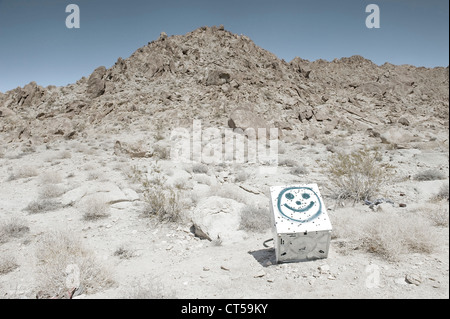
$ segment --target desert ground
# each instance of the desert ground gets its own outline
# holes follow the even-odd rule
[[[361,57],[311,62],[297,58],[289,64],[257,46],[246,37],[235,35],[219,27],[203,27],[186,35],[168,37],[164,34],[125,60],[121,58],[111,69],[99,68],[89,77],[65,87],[40,87],[35,83],[0,95],[0,298],[209,298],[215,299],[256,298],[279,299],[302,298],[433,298],[449,298],[449,209],[448,68],[425,69],[411,66],[376,65]],[[333,228],[328,258],[294,263],[276,264],[269,205],[270,186],[308,184],[318,184]],[[276,127],[280,134],[275,141],[258,136],[256,140],[277,144],[276,163],[260,160],[252,163],[245,152],[243,161],[238,161],[235,154],[213,163],[173,160],[174,128],[181,127],[193,132],[194,120],[201,121],[203,128],[202,148],[208,146],[207,128],[219,129],[219,146],[226,142],[225,134],[248,141],[255,141],[235,129]]]

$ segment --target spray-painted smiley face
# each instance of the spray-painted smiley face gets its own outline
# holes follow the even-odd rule
[[[299,222],[310,222],[319,216],[322,212],[322,203],[315,191],[308,187],[290,187],[281,191],[278,197],[278,210],[283,216],[291,220]]]

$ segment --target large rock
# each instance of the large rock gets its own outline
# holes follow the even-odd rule
[[[231,76],[229,73],[222,71],[217,70],[213,70],[208,72],[206,79],[206,83],[204,83],[208,86],[215,85],[223,85],[223,84],[231,82]]]
[[[105,86],[105,82],[103,78],[104,77],[106,73],[106,68],[103,66],[101,66],[94,70],[94,71],[89,78],[87,84],[87,92],[90,98],[95,98],[100,96],[104,94],[106,85]]]
[[[204,239],[213,240],[220,238],[224,244],[225,243],[241,241],[245,235],[245,231],[239,230],[241,211],[245,205],[232,199],[214,196],[201,200],[193,211],[191,218],[195,233],[199,237]]]

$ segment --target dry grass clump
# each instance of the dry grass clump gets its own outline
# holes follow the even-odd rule
[[[57,210],[57,209],[61,208],[61,204],[58,202],[54,200],[50,199],[39,199],[29,203],[27,207],[24,210],[32,214],[44,213]]]
[[[369,200],[379,191],[380,187],[386,184],[390,178],[391,166],[381,163],[380,159],[381,157],[378,152],[372,152],[368,150],[359,150],[349,154],[337,153],[330,158],[328,171],[330,180],[336,188],[336,195],[337,199],[350,199],[354,201],[365,200]]]
[[[432,253],[438,244],[430,225],[429,221],[419,215],[409,216],[390,213],[358,213],[338,211],[332,215],[333,231],[333,237],[337,238],[339,243],[343,245],[340,250],[343,254],[357,249],[361,249],[367,252],[374,253],[389,261],[396,261],[401,260],[402,256],[414,253]]]
[[[204,164],[200,163],[196,163],[198,164],[194,164],[192,168],[192,172],[196,174],[208,174],[208,166]]]
[[[414,176],[414,179],[418,181],[425,181],[442,180],[446,178],[446,176],[441,171],[433,169],[429,169],[418,173]]]
[[[17,218],[11,218],[11,219],[4,221],[3,220],[0,224],[0,244],[8,242],[11,238],[20,238],[30,230],[25,221]]]
[[[61,174],[55,171],[49,171],[42,174],[41,173],[40,179],[41,183],[46,184],[44,185],[53,184],[58,184],[62,182],[62,178]]]
[[[261,208],[253,206],[246,205],[241,212],[241,218],[240,222],[239,229],[245,230],[247,231],[260,233],[265,231],[270,228],[271,218],[270,220],[269,210],[266,208]]]
[[[157,217],[161,221],[176,222],[181,219],[181,213],[180,198],[179,193],[170,188],[162,187],[157,187],[153,186],[149,187],[144,190],[144,198],[146,205],[142,215],[145,217]]]
[[[449,183],[442,185],[438,193],[436,194],[435,199],[438,200],[449,200]]]
[[[293,167],[290,171],[290,174],[295,175],[308,175],[309,173],[309,171],[303,166],[295,166],[297,167]]]
[[[65,193],[65,189],[62,186],[58,185],[48,184],[50,185],[45,185],[41,187],[39,193],[39,197],[42,199],[56,198],[59,197]]]
[[[92,197],[88,199],[87,199],[82,207],[83,217],[84,220],[89,221],[95,221],[101,219],[106,218],[110,215],[109,212],[109,206],[102,197]]]
[[[449,211],[448,207],[441,207],[437,208],[432,208],[428,211],[424,213],[426,217],[428,217],[435,226],[444,227],[448,227],[449,225]]]
[[[123,298],[124,299],[176,299],[176,295],[175,292],[169,289],[161,283],[161,281],[155,278],[151,278],[148,282],[143,283],[141,280],[133,282]]]
[[[9,176],[7,181],[11,181],[19,179],[33,177],[38,175],[38,171],[36,167],[30,166],[24,166],[14,169],[13,173]]]
[[[94,293],[112,286],[114,282],[111,277],[108,271],[98,263],[92,251],[87,250],[73,234],[57,231],[52,231],[45,234],[40,237],[36,249],[36,257],[38,261],[37,280],[37,288],[41,296],[52,297],[72,288],[83,287],[86,293]]]
[[[2,254],[1,256],[0,254],[0,275],[4,275],[14,270],[18,267],[18,265],[15,258],[12,256],[8,254],[6,255]]]

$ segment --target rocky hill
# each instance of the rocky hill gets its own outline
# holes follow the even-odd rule
[[[138,122],[146,123],[151,127],[158,123],[167,128],[191,125],[193,119],[202,119],[205,125],[226,126],[231,113],[236,107],[244,107],[264,118],[269,125],[278,127],[284,132],[301,132],[305,137],[312,126],[324,132],[340,127],[350,127],[357,130],[385,130],[387,126],[394,124],[424,126],[433,118],[434,125],[448,127],[449,93],[449,69],[440,67],[431,69],[407,65],[397,66],[388,63],[379,66],[360,56],[338,59],[329,62],[322,60],[312,62],[297,58],[288,63],[256,45],[246,36],[233,34],[220,27],[203,27],[181,36],[167,36],[164,32],[158,39],[139,49],[126,59],[119,58],[112,68],[98,67],[91,75],[65,87],[48,86],[44,88],[33,82],[0,95],[0,132],[6,135],[6,141],[26,141],[32,143],[39,143],[58,138],[74,138],[93,126],[107,130],[113,127],[120,129]]]

